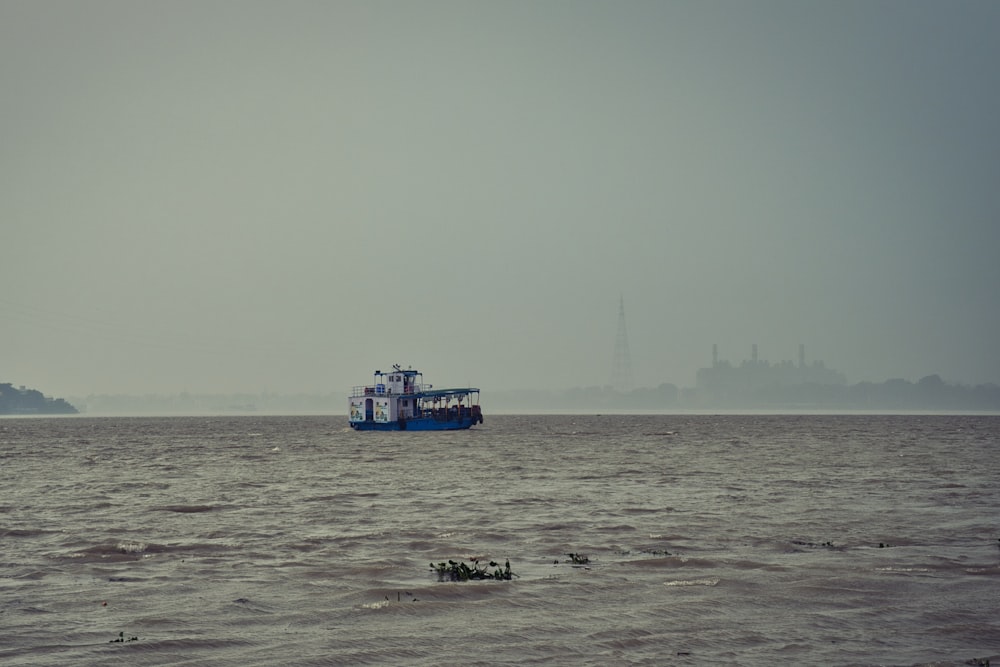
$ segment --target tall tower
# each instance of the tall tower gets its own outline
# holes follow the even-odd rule
[[[612,388],[617,391],[625,392],[631,390],[632,384],[631,362],[627,336],[623,296],[620,296],[620,303],[618,327],[615,343],[612,376]]]

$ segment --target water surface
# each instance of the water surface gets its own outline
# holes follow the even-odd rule
[[[301,665],[709,664],[958,665],[1000,655],[1000,418],[985,416],[578,416],[488,416],[483,427],[452,433],[356,433],[339,417],[18,418],[0,420],[0,658],[5,665]],[[512,581],[438,582],[431,561],[511,561]],[[584,566],[569,562],[571,552],[588,558]]]

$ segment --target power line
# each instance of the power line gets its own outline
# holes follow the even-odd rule
[[[618,329],[615,342],[612,375],[612,388],[617,391],[626,392],[632,389],[632,380],[631,361],[626,326],[623,296],[620,296],[620,303]]]

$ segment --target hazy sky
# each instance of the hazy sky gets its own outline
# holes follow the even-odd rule
[[[948,383],[1000,382],[1000,2],[891,1],[412,1],[0,0],[0,380],[38,388],[47,394],[342,391],[396,362],[422,369],[431,383],[494,389],[604,385],[610,382],[620,294],[624,296],[635,385],[692,384],[717,342],[720,357],[739,363],[757,342],[763,360],[797,359],[798,345],[854,382],[940,374]]]

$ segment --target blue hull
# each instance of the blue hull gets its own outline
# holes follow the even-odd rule
[[[356,430],[399,431],[403,430],[418,431],[438,431],[468,429],[476,423],[475,418],[470,416],[459,419],[441,420],[430,417],[423,417],[397,421],[385,422],[366,421],[350,422],[350,426]]]

